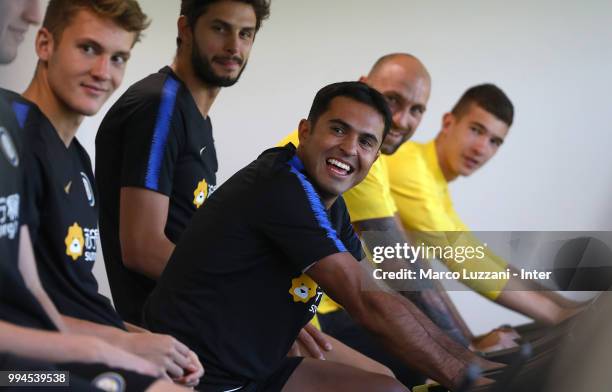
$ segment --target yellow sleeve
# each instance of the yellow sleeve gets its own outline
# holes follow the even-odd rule
[[[324,293],[321,299],[317,312],[322,314],[326,314],[343,308],[343,307],[334,301]]]
[[[381,155],[378,159],[372,166],[366,178],[359,184],[345,193],[343,196],[347,206],[350,216],[352,222],[356,222],[371,219],[390,217],[394,215],[397,210],[390,189],[386,163],[385,161],[386,157]]]
[[[415,143],[407,142],[394,154],[388,157],[387,162],[391,193],[396,205],[402,223],[408,231],[463,231],[467,229],[454,212],[451,200],[448,196],[446,183],[442,175],[429,165],[422,150],[424,146]]]
[[[312,319],[311,319],[310,323],[314,326],[319,330],[321,330],[321,327],[318,318],[317,314],[316,313]]]
[[[277,147],[282,147],[289,143],[292,143],[296,148],[299,144],[299,140],[298,133],[297,129],[291,133],[281,140],[276,146]]]
[[[416,242],[434,246],[474,247],[483,245],[469,231],[468,227],[462,222],[455,211],[447,188],[447,184],[439,168],[433,142],[423,145],[412,142],[407,142],[387,160],[391,192],[397,206],[399,216],[405,229],[415,238]],[[485,247],[485,257],[481,259],[468,259],[461,262],[451,259],[444,260],[450,270],[457,271],[464,269],[472,271],[506,272],[507,263]],[[507,282],[507,279],[490,280],[472,280],[464,282],[474,290],[491,299],[495,300]]]

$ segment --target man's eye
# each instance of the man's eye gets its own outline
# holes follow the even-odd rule
[[[119,65],[123,65],[125,64],[127,60],[125,57],[121,56],[113,56],[111,59],[114,64]]]
[[[395,106],[399,104],[399,100],[396,97],[392,96],[385,96],[386,101],[389,106]]]
[[[334,133],[338,134],[342,134],[344,133],[344,129],[340,127],[333,127],[331,128]]]
[[[220,32],[224,32],[225,30],[225,28],[223,26],[213,25],[212,28],[215,31]]]
[[[252,32],[250,31],[241,31],[240,33],[240,37],[244,39],[248,39],[252,38]]]
[[[498,147],[502,145],[503,141],[499,139],[491,139],[491,144],[492,144]]]
[[[365,138],[361,140],[361,144],[365,147],[369,149],[369,148],[373,147],[373,143],[370,138]]]
[[[85,45],[81,45],[81,50],[86,54],[95,54],[95,50],[93,46],[92,45],[84,44]]]

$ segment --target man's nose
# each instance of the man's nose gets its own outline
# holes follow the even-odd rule
[[[96,61],[95,65],[92,69],[91,73],[93,77],[99,80],[110,80],[111,76],[110,77],[111,61],[110,56],[100,55]]]
[[[414,117],[410,114],[408,110],[402,110],[394,113],[392,117],[393,123],[395,129],[403,130],[409,133],[414,129]]]
[[[357,135],[353,136],[354,135],[347,135],[343,140],[340,146],[341,150],[346,154],[350,156],[358,154],[357,153],[358,139]]]

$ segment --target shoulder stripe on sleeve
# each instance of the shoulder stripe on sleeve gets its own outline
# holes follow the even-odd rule
[[[338,237],[330,222],[320,198],[313,186],[301,171],[303,168],[303,164],[295,155],[288,163],[290,167],[290,171],[297,177],[305,192],[311,208],[320,227],[326,231],[326,236],[332,240],[340,252],[346,252],[347,250],[343,243]]]
[[[171,120],[176,99],[177,92],[180,85],[178,81],[172,77],[168,77],[163,85],[160,105],[155,124],[147,167],[145,181],[145,186],[150,189],[154,190],[158,190],[159,186],[159,175],[167,139],[170,128]]]
[[[12,108],[18,122],[20,128],[24,128],[30,108],[31,107],[27,104],[15,101],[13,102],[12,103]]]

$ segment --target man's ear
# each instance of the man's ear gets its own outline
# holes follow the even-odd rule
[[[41,61],[48,61],[52,55],[54,51],[56,44],[54,40],[53,34],[43,27],[38,30],[35,41],[35,50],[37,55]]]
[[[311,131],[311,126],[310,121],[306,119],[301,119],[298,128],[298,133],[299,143],[301,144],[306,140],[307,140],[310,135]]]
[[[455,115],[449,112],[443,115],[442,120],[441,129],[440,133],[444,134],[448,134],[449,130],[456,120],[456,119]]]
[[[187,41],[191,44],[192,40],[192,26],[190,26],[186,16],[180,15],[177,21],[177,26],[178,36],[181,41],[181,45],[186,45]]]
[[[368,81],[367,76],[359,76],[361,77],[357,80],[360,82],[367,84]]]

